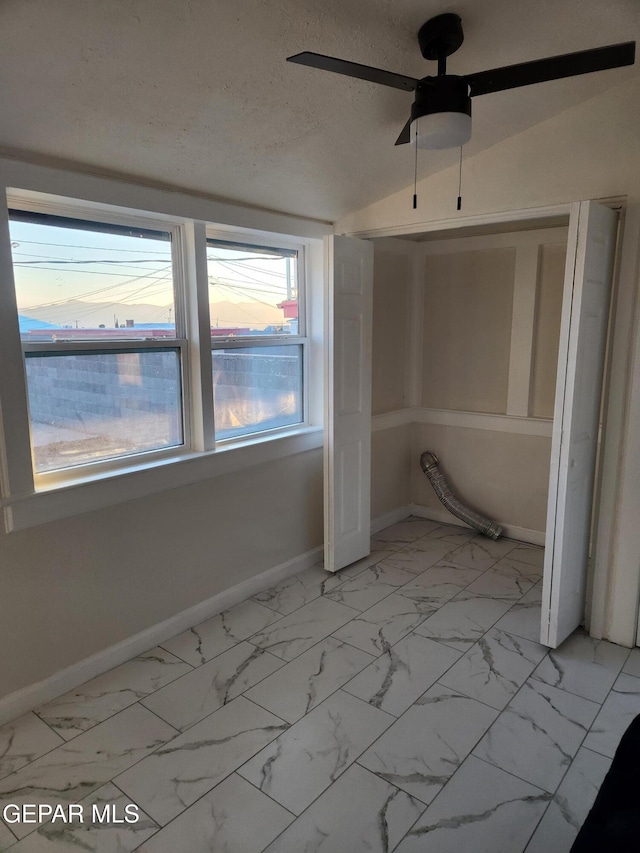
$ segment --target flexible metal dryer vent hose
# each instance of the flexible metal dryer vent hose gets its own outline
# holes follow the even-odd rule
[[[444,475],[439,468],[438,456],[430,451],[425,451],[420,458],[420,464],[423,471],[427,476],[437,496],[441,502],[451,513],[482,534],[495,540],[501,536],[503,528],[495,522],[485,518],[476,512],[465,506],[453,493]]]

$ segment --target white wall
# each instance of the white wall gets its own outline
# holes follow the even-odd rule
[[[411,471],[414,461],[411,424],[401,426],[377,431],[372,434],[371,518],[375,520],[406,506],[411,502]]]
[[[411,210],[411,191],[409,187],[341,220],[335,229],[340,233],[398,235],[433,227],[451,228],[457,222],[472,222],[474,217],[503,216],[503,212],[565,204],[579,199],[626,197],[610,353],[608,394],[605,415],[602,483],[599,503],[592,607],[589,612],[591,633],[629,646],[635,642],[640,586],[640,538],[637,521],[640,505],[640,479],[637,475],[637,460],[640,456],[640,338],[637,321],[638,251],[640,241],[640,99],[640,78],[636,78],[499,144],[463,162],[464,211],[456,214],[457,169],[451,168],[419,183],[419,208]]]
[[[315,450],[247,470],[14,533],[0,535],[0,697],[38,681],[268,569],[322,544],[322,450]]]
[[[518,539],[540,542],[544,540],[548,491],[551,441],[549,437],[439,424],[414,423],[413,428],[413,456],[417,463],[422,452],[429,450],[436,453],[452,489],[465,504],[489,518],[514,531],[519,528]],[[413,503],[439,513],[446,512],[421,469],[416,463],[412,468],[411,497]]]
[[[422,358],[422,405],[426,407],[481,412],[506,413],[507,407],[512,313],[513,308],[516,250],[514,246],[493,248],[489,247],[466,250],[462,247],[456,253],[434,254],[425,258],[424,281],[425,295]]]
[[[411,284],[410,277],[410,257],[401,251],[388,251],[376,243],[374,250],[373,313],[372,394],[372,415],[377,415],[403,408],[407,405],[407,378],[409,355],[408,349],[407,320],[410,309]]]
[[[417,246],[396,240],[374,242],[373,320],[372,339],[372,416],[376,416],[405,409],[409,403],[411,363],[410,336],[407,332],[412,304],[412,257]],[[376,520],[409,504],[410,500],[411,430],[408,423],[403,426],[374,431],[372,436],[371,457],[371,517]]]

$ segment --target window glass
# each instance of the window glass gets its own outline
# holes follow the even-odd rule
[[[10,211],[10,231],[21,338],[25,342],[166,338],[175,338],[175,310],[170,233],[110,225],[22,211]]]
[[[120,457],[145,451],[180,445],[183,441],[180,359],[178,349],[155,349],[137,351],[26,353],[26,367],[34,464],[37,473]]]
[[[293,425],[303,422],[302,372],[303,365],[302,346],[298,344],[288,345],[213,349],[213,369],[214,404],[216,435],[219,439],[235,437],[270,429]]]
[[[209,283],[211,327],[212,338],[219,337],[300,334],[298,310],[297,264],[298,254],[295,250],[275,249],[227,243],[210,239],[207,243],[207,259]]]

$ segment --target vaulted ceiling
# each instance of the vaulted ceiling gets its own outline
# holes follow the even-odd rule
[[[307,49],[419,77],[436,71],[419,53],[416,32],[426,19],[442,12],[455,12],[463,18],[465,43],[449,61],[449,72],[461,74],[640,37],[640,2],[634,0],[247,0],[5,0],[0,5],[0,151],[23,158],[125,177],[315,218],[333,220],[412,183],[414,158],[409,147],[393,144],[409,113],[412,94],[284,62],[287,56]],[[467,157],[640,73],[638,65],[489,95],[473,100],[473,138],[464,149]],[[452,164],[457,152],[420,152],[420,176]]]

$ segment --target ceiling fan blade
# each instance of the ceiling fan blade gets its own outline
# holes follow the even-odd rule
[[[538,60],[499,68],[464,76],[470,87],[470,95],[475,96],[557,79],[634,64],[636,43],[632,41]]]
[[[286,58],[288,61],[357,78],[407,91],[414,91],[419,81],[413,78],[364,65],[347,61],[332,57],[310,52],[303,52]]]
[[[395,143],[396,147],[397,145],[408,144],[410,141],[410,133],[411,117],[406,123],[403,128]]]

